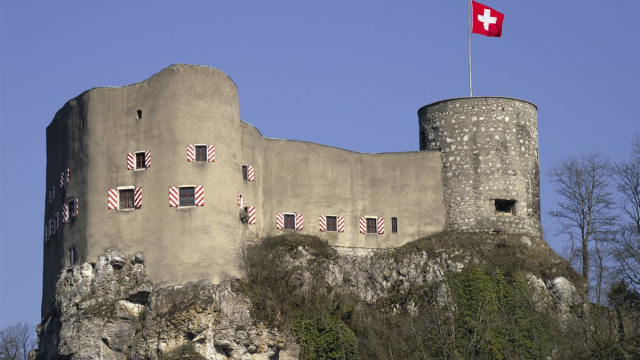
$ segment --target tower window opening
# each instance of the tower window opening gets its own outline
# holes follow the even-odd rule
[[[136,113],[137,113],[137,119],[142,119],[142,110],[138,109]]]
[[[516,215],[516,200],[508,200],[496,199],[495,202],[495,209],[496,213],[508,214],[512,215]]]
[[[245,165],[243,165],[242,168],[242,176],[244,181],[247,181],[248,179],[248,167]]]
[[[392,217],[392,233],[397,233],[398,231],[398,224],[397,219],[396,217]]]

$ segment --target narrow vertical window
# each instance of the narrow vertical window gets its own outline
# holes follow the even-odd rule
[[[248,179],[248,167],[245,165],[243,165],[242,168],[242,176],[244,181],[247,181]]]
[[[138,109],[136,113],[137,113],[137,119],[142,119],[142,110]]]
[[[366,221],[366,232],[370,234],[373,233],[373,234],[377,234],[378,233],[377,224],[377,219],[375,218],[367,218]]]
[[[136,161],[136,169],[142,169],[146,167],[145,164],[145,153],[143,152],[137,152],[139,153],[135,153]]]
[[[397,219],[396,217],[392,217],[392,233],[397,233],[398,231],[398,226]]]
[[[197,145],[196,148],[196,162],[206,162],[208,161],[207,156],[207,146],[205,145]]]
[[[69,248],[69,267],[73,267],[76,265],[77,261],[77,256],[75,247],[71,247],[73,248]]]
[[[326,216],[326,231],[331,231],[335,232],[338,231],[337,221],[337,217],[335,216]]]

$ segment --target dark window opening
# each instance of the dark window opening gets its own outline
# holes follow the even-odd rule
[[[207,146],[203,145],[200,145],[196,146],[196,161],[199,162],[206,162],[207,160]]]
[[[284,217],[284,229],[289,229],[294,230],[296,229],[295,222],[295,215],[291,214],[285,214]]]
[[[248,166],[244,165],[242,167],[242,172],[243,180],[246,181],[248,180]]]
[[[137,110],[137,119],[142,119],[142,110],[138,109],[140,110]]]
[[[134,189],[128,189],[126,190],[120,190],[119,192],[120,204],[120,209],[131,209],[135,208],[134,203]]]
[[[181,187],[179,190],[179,205],[182,206],[195,206],[195,188],[193,187]]]
[[[329,231],[337,231],[337,217],[335,216],[326,216],[326,230]]]
[[[516,207],[515,209],[516,201],[514,200],[504,200],[496,199],[495,202],[495,211],[498,213],[516,215]]]
[[[77,261],[76,249],[74,248],[69,248],[69,265],[70,267],[74,267],[76,265]]]
[[[81,129],[84,129],[85,125],[85,117],[81,117],[80,120],[80,125]]]
[[[74,214],[78,211],[75,208],[75,203],[74,199],[72,199],[67,202],[67,214],[65,214],[68,220],[70,221],[74,218]]]
[[[366,221],[366,229],[367,233],[372,234],[376,234],[377,232],[377,219],[375,218],[367,218]]]
[[[398,231],[398,226],[397,219],[398,218],[394,217],[392,219],[392,233],[397,233]]]
[[[136,169],[141,169],[145,168],[145,154],[144,152],[140,152],[135,154],[136,158]]]

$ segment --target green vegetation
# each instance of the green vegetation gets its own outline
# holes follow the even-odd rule
[[[287,331],[294,336],[301,347],[301,359],[506,359],[583,358],[626,359],[635,354],[632,350],[638,339],[628,337],[621,343],[615,329],[615,311],[586,311],[581,307],[575,309],[572,320],[564,320],[555,313],[550,299],[538,294],[529,281],[530,273],[545,280],[564,275],[580,288],[580,277],[542,241],[531,239],[533,247],[525,245],[526,239],[516,235],[441,233],[380,254],[381,260],[401,260],[424,251],[430,259],[446,254],[452,261],[468,263],[462,271],[450,273],[445,281],[412,286],[404,288],[392,286],[388,293],[373,304],[366,303],[347,290],[352,279],[344,279],[345,288],[331,286],[325,277],[338,254],[327,243],[317,238],[295,234],[268,238],[247,247],[244,257],[247,280],[242,289],[252,298],[254,318]],[[639,325],[637,311],[632,318]]]

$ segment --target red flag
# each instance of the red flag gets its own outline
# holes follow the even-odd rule
[[[501,37],[502,31],[502,26],[504,15],[491,8],[472,0],[472,33],[475,33],[491,37]]]

